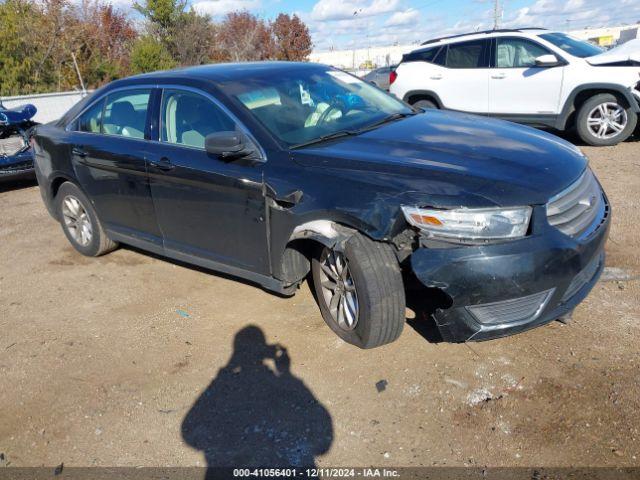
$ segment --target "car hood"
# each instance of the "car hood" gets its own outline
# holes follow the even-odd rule
[[[604,52],[586,59],[589,64],[594,65],[603,65],[615,63],[631,61],[636,62],[640,62],[640,39],[634,39]]]
[[[378,184],[380,194],[393,195],[414,191],[415,202],[443,207],[468,206],[507,206],[543,204],[578,178],[586,167],[587,160],[575,146],[553,135],[517,124],[478,116],[433,110],[391,123],[362,134],[294,151],[294,160],[305,166],[322,168],[324,173],[333,170],[334,175],[349,176],[355,181]]]

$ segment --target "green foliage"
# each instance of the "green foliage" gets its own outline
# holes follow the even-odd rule
[[[106,0],[0,0],[0,96],[6,96],[76,89],[80,88],[80,75],[86,87],[92,89],[116,79],[132,74],[221,61],[240,61],[278,59],[303,60],[308,57],[312,45],[308,29],[299,17],[281,14],[274,21],[269,22],[247,11],[230,12],[217,24],[210,17],[187,8],[187,0],[141,0],[133,6],[145,17],[144,34],[140,35],[128,13],[116,9]],[[74,55],[78,65],[79,76],[73,62]]]
[[[165,44],[159,42],[151,36],[147,35],[139,38],[134,44],[132,48],[130,61],[131,73],[142,73],[160,70],[170,69],[176,66],[176,64],[170,53],[164,45]]]

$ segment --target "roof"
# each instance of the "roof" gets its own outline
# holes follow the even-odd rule
[[[512,29],[499,29],[489,30],[459,34],[447,36],[431,39],[420,44],[423,45],[428,45],[438,43],[447,40],[465,37],[465,38],[472,39],[481,38],[487,35],[497,33],[508,33],[530,31],[545,31],[546,29],[538,27],[524,27],[526,28]]]
[[[326,69],[331,67],[307,62],[262,61],[261,61],[259,62],[223,63],[211,64],[181,68],[170,70],[148,73],[122,79],[124,81],[131,79],[141,79],[152,81],[155,79],[192,79],[196,78],[201,80],[220,81],[226,81],[245,78],[267,73],[272,74],[299,69],[314,69],[321,68]]]

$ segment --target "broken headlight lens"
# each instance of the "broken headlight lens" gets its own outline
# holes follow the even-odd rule
[[[467,242],[480,243],[484,241],[492,241],[504,239],[513,239],[525,236],[527,232],[532,211],[532,207],[496,208],[470,209],[463,208],[448,210],[421,208],[410,206],[403,206],[402,210],[407,221],[422,230],[426,235],[435,239],[452,240],[460,242]]]

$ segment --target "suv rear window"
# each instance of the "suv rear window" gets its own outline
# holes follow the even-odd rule
[[[419,61],[432,62],[434,58],[440,49],[440,47],[434,47],[436,48],[431,48],[424,50],[414,51],[403,55],[402,61],[404,62]]]

